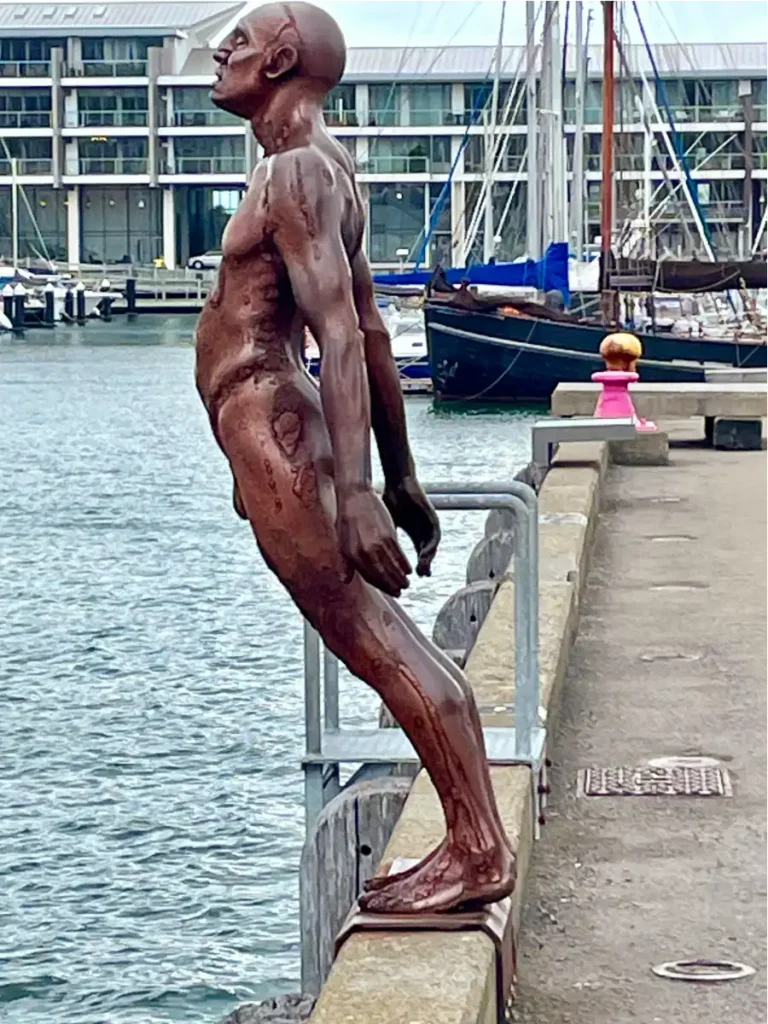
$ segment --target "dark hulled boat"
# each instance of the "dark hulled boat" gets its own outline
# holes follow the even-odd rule
[[[606,334],[605,326],[584,324],[562,315],[553,320],[541,309],[536,316],[504,314],[494,309],[466,309],[446,303],[428,302],[424,311],[430,364],[435,395],[440,399],[470,401],[548,401],[558,382],[589,382],[592,373],[605,367],[597,351]],[[766,343],[758,339],[712,340],[704,338],[682,338],[671,335],[639,333],[644,352],[637,369],[645,382],[704,382],[706,368],[719,367],[766,368]]]

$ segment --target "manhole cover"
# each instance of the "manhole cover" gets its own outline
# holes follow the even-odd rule
[[[679,765],[668,767],[656,767],[649,765],[638,767],[589,768],[579,771],[578,787],[579,795],[596,797],[605,796],[731,796],[732,790],[727,772],[716,767]]]
[[[668,962],[652,967],[652,972],[658,976],[675,980],[694,982],[712,982],[729,981],[750,976],[755,973],[755,969],[745,964],[721,960],[697,959]]]

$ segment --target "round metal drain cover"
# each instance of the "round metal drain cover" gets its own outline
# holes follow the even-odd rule
[[[653,973],[660,977],[676,980],[695,982],[717,982],[735,980],[753,975],[756,969],[744,964],[722,960],[697,959],[668,962],[652,967]]]
[[[647,765],[657,768],[690,768],[694,769],[715,768],[719,766],[720,761],[714,757],[697,755],[672,755],[650,759]]]

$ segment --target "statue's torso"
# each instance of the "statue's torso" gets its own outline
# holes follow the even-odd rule
[[[242,202],[228,223],[222,238],[222,259],[216,283],[209,294],[196,327],[196,375],[198,390],[209,409],[217,394],[230,382],[261,374],[302,368],[304,320],[296,305],[285,265],[272,237],[268,205],[272,170],[268,158],[256,170]],[[332,161],[336,188],[342,190],[343,200],[351,212],[341,225],[344,244],[350,254],[358,244],[362,229],[362,206],[352,176],[331,152],[325,156]]]

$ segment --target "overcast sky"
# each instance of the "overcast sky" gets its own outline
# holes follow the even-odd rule
[[[492,45],[497,41],[502,3],[498,0],[480,0],[476,2],[461,0],[313,0],[336,17],[345,35],[348,46],[393,46]],[[768,37],[768,4],[763,0],[641,0],[638,6],[651,42],[659,43],[680,41],[684,43],[716,42],[725,43],[766,41]],[[506,6],[504,42],[509,45],[522,44],[525,36],[525,0],[509,0]],[[602,14],[598,0],[585,0],[585,9],[593,11],[591,41],[599,42]],[[619,2],[615,7],[623,8],[631,39],[638,41],[636,22],[631,2]],[[561,20],[566,5],[561,1]]]

